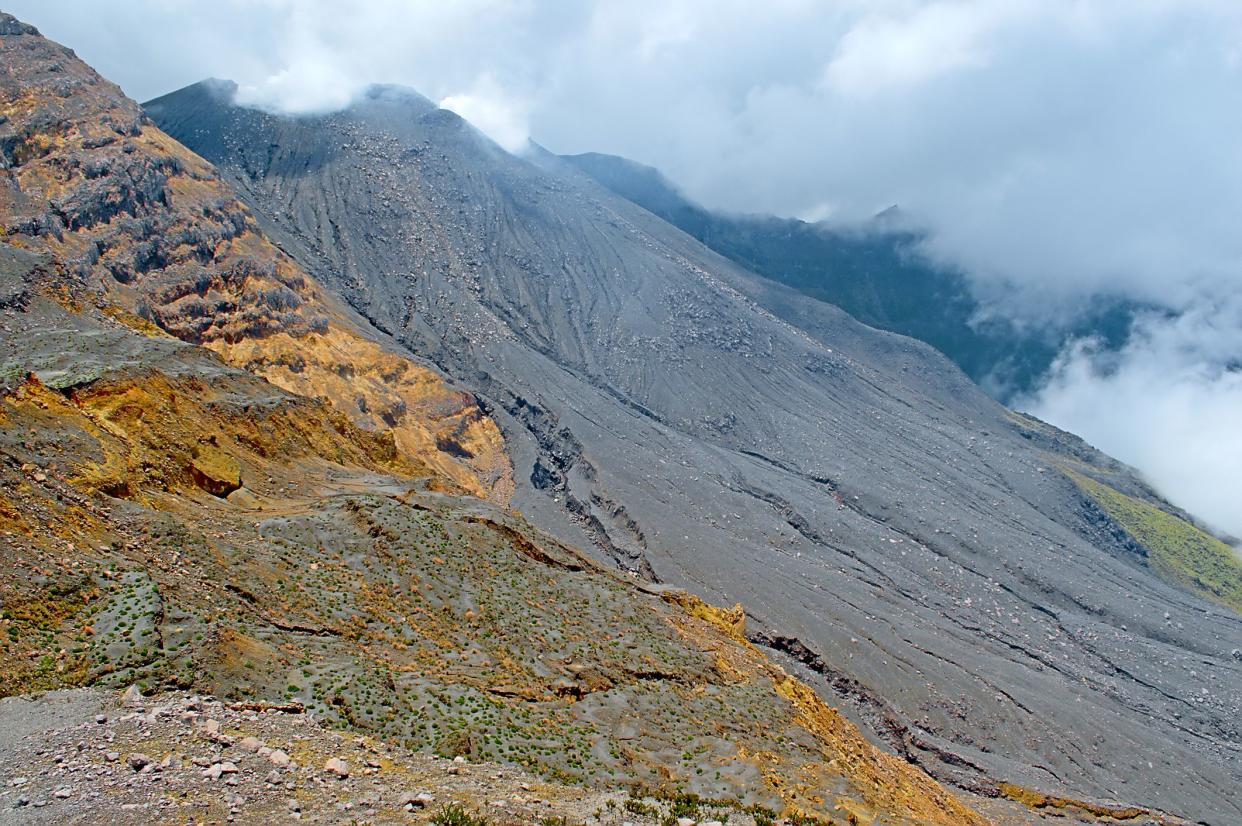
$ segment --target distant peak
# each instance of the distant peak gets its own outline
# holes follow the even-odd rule
[[[163,103],[190,98],[206,97],[216,102],[233,106],[239,86],[233,80],[211,77],[172,91],[143,103],[143,109],[157,108]]]
[[[232,80],[212,77],[199,82],[188,88],[205,93],[220,102],[232,105],[236,104],[236,99],[239,88],[238,84]]]
[[[381,100],[395,102],[407,102],[425,105],[435,105],[429,99],[411,87],[399,84],[385,83],[377,83],[367,86],[362,95],[363,100]]]
[[[237,83],[229,79],[212,77],[203,80],[194,85],[216,92],[232,95],[236,92],[239,87]]]
[[[870,222],[871,228],[880,232],[893,233],[912,233],[921,234],[924,228],[914,216],[902,209],[896,203],[874,214]]]
[[[621,156],[604,153],[589,152],[573,155],[564,155],[562,159],[606,188],[656,214],[666,217],[673,211],[699,209],[698,204],[685,195],[679,187],[655,167]]]
[[[873,220],[878,221],[885,221],[892,220],[904,217],[904,213],[902,212],[897,204],[893,204],[879,211],[873,216]]]
[[[592,152],[587,152],[566,156],[567,158],[584,162],[614,165],[656,174],[662,175],[657,168],[631,159],[623,156],[608,153]]]

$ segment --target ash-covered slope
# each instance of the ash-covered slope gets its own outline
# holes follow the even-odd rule
[[[1109,518],[1057,464],[1078,463],[1090,473],[1103,459],[996,406],[931,347],[862,326],[842,312],[744,272],[649,213],[610,194],[545,153],[523,160],[502,152],[456,116],[409,92],[381,87],[343,113],[309,118],[278,117],[230,105],[228,85],[204,82],[151,102],[146,109],[160,126],[220,167],[287,251],[377,325],[482,395],[505,431],[520,481],[513,503],[542,526],[566,538],[587,540],[628,570],[687,586],[713,601],[745,604],[753,636],[801,662],[883,741],[943,777],[984,792],[1019,794],[1009,783],[1076,796],[1146,804],[1214,823],[1242,818],[1238,800],[1242,665],[1229,655],[1242,644],[1242,618],[1161,581],[1145,563],[1146,548]],[[779,305],[796,327],[766,309]]]
[[[688,199],[656,169],[621,157],[593,152],[563,157],[565,161],[608,189],[659,216],[732,261],[816,299],[836,305],[870,326],[908,335],[930,344],[946,355],[992,395],[1003,401],[1034,391],[1065,345],[1076,338],[1097,337],[1112,349],[1123,345],[1139,305],[1113,297],[1097,297],[1066,327],[1019,326],[1006,319],[986,316],[962,272],[934,264],[918,251],[925,236],[911,228],[894,206],[864,224],[848,228],[764,215],[735,215],[711,211]]]

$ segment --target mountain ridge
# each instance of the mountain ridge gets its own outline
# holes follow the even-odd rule
[[[1113,350],[1124,345],[1134,318],[1145,306],[1113,297],[1095,297],[1066,323],[1050,329],[1032,329],[989,310],[963,273],[932,262],[922,250],[926,234],[894,205],[865,222],[849,226],[764,215],[740,215],[712,211],[691,200],[659,170],[622,157],[597,153],[562,156],[564,160],[614,193],[657,215],[737,264],[816,299],[839,306],[865,324],[925,341],[945,354],[994,397],[1005,403],[1036,391],[1069,341],[1091,337]]]
[[[685,584],[709,602],[745,604],[754,640],[777,643],[798,659],[822,664],[809,678],[879,739],[947,782],[998,795],[1001,783],[1064,791],[1067,796],[1136,800],[1198,818],[1229,811],[1239,698],[1232,688],[1239,618],[1159,580],[1148,565],[1145,549],[1060,468],[1084,448],[997,407],[929,346],[866,328],[838,310],[747,272],[546,154],[515,159],[449,116],[375,104],[313,118],[283,118],[220,104],[190,88],[147,103],[150,117],[216,164],[285,249],[377,325],[475,391],[500,424],[517,470],[514,504],[541,527],[635,573]],[[1123,487],[1133,484],[1127,470],[1090,457],[1092,472]]]

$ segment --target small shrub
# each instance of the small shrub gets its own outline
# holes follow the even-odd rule
[[[624,806],[625,810],[636,815],[654,818],[659,814],[655,808],[639,800],[631,798],[625,801]]]
[[[432,826],[488,826],[488,819],[480,815],[473,815],[457,804],[449,804],[438,811],[431,819]]]
[[[754,805],[747,809],[751,814],[755,822],[756,826],[773,826],[776,818],[776,813],[772,810],[760,805]]]

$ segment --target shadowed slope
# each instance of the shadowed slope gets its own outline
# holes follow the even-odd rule
[[[1102,297],[1093,301],[1063,328],[1015,324],[1003,317],[988,316],[962,273],[929,261],[920,249],[924,239],[893,206],[862,225],[847,227],[760,215],[735,215],[713,212],[687,199],[658,170],[617,156],[589,152],[562,159],[616,194],[666,220],[730,260],[815,299],[839,306],[867,325],[912,336],[937,348],[995,397],[1003,401],[1034,391],[1066,343],[1076,338],[1097,337],[1112,349],[1123,345],[1138,307],[1130,302]]]

